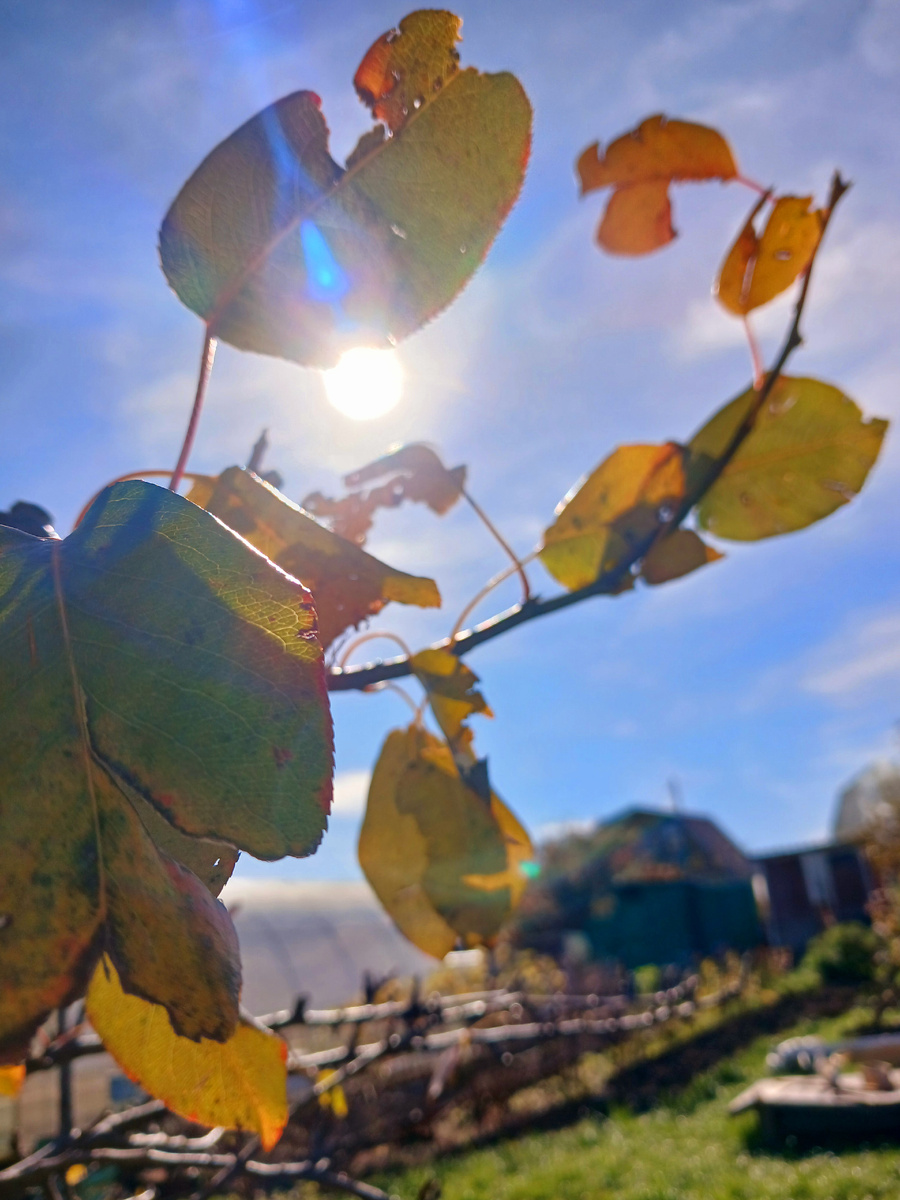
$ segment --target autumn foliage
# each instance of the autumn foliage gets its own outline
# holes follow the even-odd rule
[[[764,370],[753,340],[753,383],[683,439],[615,447],[562,499],[532,555],[517,556],[470,495],[464,466],[447,467],[433,448],[417,444],[394,449],[346,477],[344,495],[310,494],[300,506],[249,469],[229,465],[215,478],[194,475],[186,498],[176,493],[195,420],[170,491],[142,480],[117,482],[99,493],[79,525],[64,541],[0,525],[0,629],[5,747],[0,773],[0,982],[0,1088],[17,1087],[32,1037],[51,1011],[86,995],[89,1019],[126,1072],[175,1111],[204,1122],[253,1130],[269,1147],[287,1120],[285,1044],[239,1013],[240,961],[229,916],[216,898],[242,851],[266,860],[313,854],[327,825],[333,762],[329,690],[374,687],[411,675],[423,692],[410,726],[388,733],[374,771],[359,846],[361,868],[404,936],[438,958],[455,946],[491,945],[535,870],[528,832],[493,788],[475,745],[472,719],[493,715],[464,654],[507,628],[588,598],[662,584],[723,559],[722,540],[754,541],[806,528],[854,498],[876,460],[886,428],[831,383],[782,374],[799,340],[799,323],[817,249],[845,186],[838,176],[823,200],[771,193],[742,178],[726,138],[705,126],[653,114],[605,146],[593,143],[576,158],[582,196],[609,190],[596,240],[604,251],[632,256],[658,250],[673,239],[672,189],[715,180],[756,192],[713,286],[720,305],[740,319],[796,284],[796,316],[772,368]],[[532,108],[518,79],[459,65],[457,16],[420,10],[372,44],[352,80],[375,122],[342,166],[331,157],[322,103],[311,91],[296,91],[259,112],[212,150],[179,192],[159,231],[162,268],[174,292],[205,324],[205,348],[195,415],[199,414],[216,340],[311,367],[330,367],[349,346],[393,346],[451,304],[483,260],[522,188],[530,148]],[[436,581],[383,564],[362,547],[380,511],[405,503],[421,505],[423,519],[468,502],[498,538],[523,584],[522,604],[490,623],[451,636],[387,662],[355,665],[351,632],[392,602],[434,609],[442,603]],[[563,591],[539,600],[524,568],[536,558]]]

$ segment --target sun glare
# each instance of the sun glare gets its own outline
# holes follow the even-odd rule
[[[403,382],[403,371],[396,351],[361,347],[345,351],[335,367],[322,373],[328,401],[343,414],[355,420],[365,420],[377,418],[392,410],[400,400]]]

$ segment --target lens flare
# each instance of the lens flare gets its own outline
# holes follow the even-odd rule
[[[335,367],[322,373],[328,401],[343,414],[355,420],[367,420],[381,417],[394,408],[402,397],[403,371],[396,351],[360,347],[345,352]]]

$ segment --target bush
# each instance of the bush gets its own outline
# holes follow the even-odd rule
[[[874,979],[876,966],[875,956],[879,946],[879,939],[872,929],[858,922],[850,922],[835,925],[815,937],[810,943],[801,965],[815,972],[824,983],[839,984],[854,984],[870,982]]]

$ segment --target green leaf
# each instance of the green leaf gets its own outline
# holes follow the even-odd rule
[[[717,536],[740,541],[750,541],[799,530],[823,518],[854,498],[863,486],[879,452],[888,423],[880,418],[864,419],[858,406],[838,389],[815,379],[782,376],[775,384],[752,429],[698,506],[698,524]],[[725,406],[695,435],[690,444],[690,476],[695,482],[709,475],[752,410],[757,394],[752,388]]]
[[[305,365],[330,367],[347,346],[386,346],[418,329],[453,300],[483,259],[520,191],[530,149],[531,107],[518,81],[510,74],[485,75],[455,66],[459,21],[450,14],[416,12],[371,48],[356,75],[357,88],[378,114],[390,119],[391,135],[379,126],[363,138],[343,170],[331,157],[319,99],[309,90],[292,93],[260,112],[214,149],[185,184],[166,216],[160,232],[160,256],[166,277],[180,299],[207,322],[211,334],[240,348],[284,357]]]
[[[264,1149],[271,1149],[279,1139],[288,1117],[286,1089],[287,1044],[272,1032],[242,1016],[233,1033],[224,1043],[203,1039],[193,1041],[175,1034],[163,1008],[124,992],[112,962],[105,956],[94,972],[87,998],[87,1014],[104,1045],[127,1075],[174,1112],[199,1123],[251,1131],[258,1134]]]
[[[491,943],[520,896],[527,878],[521,864],[534,853],[526,832],[502,802],[492,793],[489,804],[463,783],[448,745],[414,725],[405,730],[394,730],[386,739],[373,774],[359,844],[359,861],[367,880],[401,932],[423,951],[440,959],[460,941],[471,946]]]
[[[155,845],[146,805],[178,831],[166,847],[179,855],[190,839],[211,838],[268,859],[313,852],[327,820],[332,765],[331,726],[312,605],[303,589],[195,505],[150,483],[117,484],[101,493],[76,531],[61,543],[0,528],[0,649],[4,753],[0,767],[0,843],[5,851],[0,893],[0,1056],[18,1056],[48,1011],[82,994],[102,948],[108,952],[127,991],[166,1007],[175,1029],[186,1037],[228,1038],[235,1027],[240,976],[236,940],[226,913],[199,879]],[[136,792],[143,802],[139,812],[129,798]]]
[[[187,497],[214,514],[312,591],[318,615],[319,635],[322,645],[327,647],[342,631],[379,612],[390,601],[427,607],[439,607],[442,599],[435,583],[430,578],[413,576],[391,567],[319,524],[285,496],[251,472],[232,466],[214,480],[203,478]]]
[[[613,568],[628,554],[632,553],[658,529],[684,494],[685,484],[682,449],[672,442],[661,445],[631,445],[618,448],[592,472],[572,489],[557,507],[555,522],[545,532],[540,558],[547,570],[570,591],[591,585],[600,574]]]

